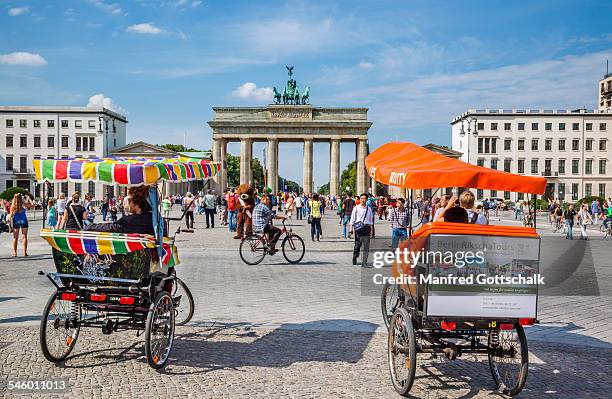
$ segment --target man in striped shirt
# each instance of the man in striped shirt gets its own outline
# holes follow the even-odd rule
[[[397,248],[399,244],[399,242],[405,240],[407,237],[407,229],[409,221],[409,210],[405,206],[405,200],[402,198],[398,198],[396,202],[396,207],[391,207],[389,213],[389,217],[391,222],[392,234],[392,248],[393,250]]]

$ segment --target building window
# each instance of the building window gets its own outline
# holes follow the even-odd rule
[[[96,186],[95,182],[91,181],[89,181],[88,184],[88,193],[91,194],[95,199],[96,191]]]
[[[55,124],[55,120],[47,120],[47,127],[50,128],[54,128]]]
[[[538,129],[538,123],[532,123],[531,126],[531,130],[533,131],[537,131]]]
[[[95,129],[96,125],[95,127],[95,120],[88,120],[88,127],[91,129]]]
[[[545,130],[547,131],[551,131],[552,129],[552,123],[545,123]]]
[[[579,196],[578,187],[579,187],[578,183],[572,183],[572,200],[576,201],[576,200],[580,199],[577,197]]]
[[[525,147],[525,139],[519,139],[517,145],[518,150],[520,151],[524,151]]]
[[[564,139],[559,139],[558,146],[559,151],[565,151],[565,146],[566,140]]]
[[[483,149],[483,140],[484,142],[483,138],[478,138],[478,153],[481,154],[482,154],[484,150]]]
[[[484,190],[480,189],[477,189],[477,199],[482,199],[484,196]]]
[[[585,150],[588,151],[592,151],[593,149],[593,140],[591,139],[587,139],[585,142]]]
[[[508,191],[504,191],[504,200],[508,200],[506,201],[510,200],[510,192]]]
[[[564,123],[559,123],[559,130],[561,131],[565,131],[566,127],[566,124]]]
[[[34,120],[33,122],[33,126],[36,128],[40,128],[41,126],[41,121],[39,120]]]
[[[480,130],[484,130],[484,123],[478,123],[477,125],[477,129]]]
[[[602,151],[606,151],[607,145],[607,140],[603,139],[599,141],[599,150]]]
[[[66,182],[62,182],[60,185],[60,192],[65,193],[63,194],[69,195],[68,190],[68,183]]]
[[[480,167],[484,166],[484,160],[483,158],[479,158],[478,160],[477,158],[477,166],[482,166]]]
[[[600,123],[599,126],[599,130],[602,131],[606,131],[606,123]]]
[[[76,151],[81,151],[81,137],[76,137]]]
[[[61,139],[61,148],[68,148],[69,146],[69,140],[68,136],[62,136]]]
[[[531,174],[537,174],[538,172],[538,159],[532,159],[531,162]]]
[[[598,163],[599,165],[599,174],[601,175],[605,175],[606,173],[606,165],[607,163],[605,159],[600,159]]]
[[[23,119],[21,119],[20,122],[20,128],[27,128],[27,120]]]
[[[61,127],[64,128],[68,128],[68,120],[61,120]]]
[[[511,144],[512,140],[510,139],[504,139],[504,151],[510,151],[511,149]]]
[[[511,172],[511,164],[512,160],[510,159],[505,159],[504,162],[504,171],[507,172]]]
[[[41,137],[39,136],[34,136],[33,143],[34,148],[40,148],[41,146]]]
[[[585,191],[584,196],[586,197],[590,197],[592,194],[592,184],[590,183],[585,183]]]
[[[14,124],[13,126],[13,120],[11,119],[7,119],[5,122],[6,128],[13,128]]]
[[[504,123],[504,130],[506,131],[510,131],[511,129],[511,123]]]
[[[82,150],[84,151],[88,151],[88,137],[82,137]]]
[[[545,150],[548,151],[552,151],[552,139],[546,139],[545,142]]]
[[[518,173],[520,174],[524,174],[525,172],[525,160],[523,159],[519,159],[518,162]]]
[[[552,174],[552,160],[550,159],[546,159],[545,162],[545,172],[544,170],[545,176],[551,176]]]
[[[497,131],[498,125],[497,123],[491,123],[491,130],[493,131]]]
[[[5,140],[6,148],[13,148],[13,136],[11,135],[7,135]]]
[[[520,192],[518,193],[517,194],[517,199],[520,200],[524,200],[524,193]]]
[[[565,160],[563,159],[559,159],[558,162],[558,173],[561,174],[565,174]]]
[[[490,190],[490,196],[493,197],[497,197],[497,191],[495,190]]]
[[[572,162],[572,174],[576,175],[579,174],[579,160],[577,159],[573,159]]]
[[[557,192],[558,199],[563,200],[565,199],[565,183],[558,183],[558,194]]]
[[[572,130],[574,131],[578,131],[579,129],[579,123],[572,123]]]
[[[497,152],[496,146],[497,138],[492,138],[491,141],[491,152],[494,154],[498,153]],[[116,144],[115,145],[116,147]]]
[[[82,127],[82,120],[75,120],[75,128],[81,129]],[[79,191],[78,189],[77,191]]]
[[[496,159],[491,159],[491,169],[493,169],[497,170],[497,168],[498,160]]]
[[[19,169],[21,173],[25,173],[27,170],[27,164],[28,164],[27,160],[27,156],[20,156],[20,162]]]
[[[518,130],[520,131],[524,131],[525,129],[525,124],[524,122],[520,122],[519,124],[518,122]]]
[[[533,151],[537,151],[538,149],[538,139],[532,139],[531,144],[531,150]]]
[[[7,155],[6,158],[6,171],[8,172],[12,172],[13,170],[13,156],[9,155]]]
[[[572,142],[572,150],[575,151],[579,151],[579,144],[580,140],[578,139],[573,139]]]
[[[593,129],[593,124],[591,123],[586,123],[586,130],[588,131],[592,131]]]
[[[55,137],[53,136],[48,136],[47,139],[47,147],[50,148],[54,148],[55,146]]]
[[[75,192],[77,192],[81,193],[82,196],[82,184],[80,183],[75,183]]]
[[[599,183],[598,188],[599,188],[598,192],[599,196],[605,198],[606,194],[605,187],[606,189],[606,184],[604,183]]]
[[[90,137],[89,140],[89,150],[91,151],[95,151],[95,137]]]
[[[23,135],[21,135],[20,138],[20,148],[27,148],[27,136]]]

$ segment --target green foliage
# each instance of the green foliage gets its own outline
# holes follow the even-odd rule
[[[282,178],[280,179],[283,184],[288,192],[293,192],[300,193],[303,191],[302,187],[296,182]],[[280,189],[284,188],[279,184]]]
[[[324,195],[328,195],[330,192],[330,184],[329,182],[319,187],[317,192],[320,194]]]
[[[258,158],[252,158],[251,165],[252,172],[253,178],[253,185],[257,188],[260,193],[264,191],[264,169]]]
[[[603,205],[603,202],[606,200],[602,197],[596,196],[587,196],[589,197],[585,197],[579,200],[575,203],[575,207],[579,207],[582,205],[580,204],[586,203],[590,208],[591,203],[596,200],[599,200],[600,204]]]
[[[10,201],[11,201],[16,193],[21,194],[28,197],[33,198],[33,196],[29,191],[19,187],[11,187],[6,190],[0,194],[0,198]]]
[[[199,151],[199,150],[192,148],[188,148],[180,144],[163,144],[159,146],[162,147],[172,151],[179,152],[190,152]]]
[[[359,195],[359,193],[356,193],[356,162],[354,161],[349,163],[346,168],[342,171],[341,175],[340,186],[340,192],[346,192],[348,186],[353,194]]]
[[[231,154],[227,153],[226,155],[227,181],[228,187],[237,187],[240,183],[240,158]]]
[[[228,187],[237,187],[240,183],[240,157],[227,153],[226,155],[227,177],[227,181]],[[258,158],[253,158],[251,165],[253,177],[253,184],[260,192],[264,192],[264,169]],[[298,183],[280,178],[287,185],[289,191],[301,192],[301,188]]]

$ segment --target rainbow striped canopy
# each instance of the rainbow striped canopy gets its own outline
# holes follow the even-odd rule
[[[101,255],[107,255],[124,254],[148,248],[155,248],[156,244],[154,236],[145,234],[130,234],[103,232],[67,230],[42,229],[40,235],[44,239],[54,248],[58,251],[80,255],[86,254]],[[169,266],[174,266],[179,264],[178,251],[169,238],[165,237],[162,246],[162,264]]]
[[[80,158],[33,160],[33,168],[38,182],[85,182],[92,181],[107,184],[115,184],[127,186],[148,185],[161,181],[176,182],[199,180],[209,178],[217,174],[221,168],[221,163],[195,158],[180,157],[174,158]]]

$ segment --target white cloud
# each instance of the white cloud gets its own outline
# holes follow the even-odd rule
[[[362,61],[358,64],[358,67],[362,69],[367,70],[373,69],[375,65],[372,62]]]
[[[140,34],[158,35],[167,32],[157,27],[152,23],[141,23],[139,24],[135,24],[126,28],[127,33],[128,32]]]
[[[88,108],[95,108],[102,107],[126,114],[126,110],[119,106],[110,98],[101,93],[94,95],[90,97],[87,105]]]
[[[198,1],[194,1],[191,3],[192,7],[197,7],[202,4],[203,1],[197,0]]]
[[[38,54],[31,53],[27,52],[14,52],[12,53],[0,55],[0,64],[11,65],[17,65],[38,67],[47,65],[47,61],[43,57]]]
[[[273,92],[272,88],[267,87],[257,88],[256,84],[251,82],[246,82],[235,89],[232,93],[233,96],[239,98],[244,99],[266,101],[264,100],[271,101],[273,98]]]
[[[21,6],[23,7],[17,7],[11,8],[8,10],[8,14],[9,16],[13,17],[28,13],[30,11],[30,7],[26,6]]]
[[[115,15],[121,14],[123,11],[119,5],[118,3],[107,3],[103,0],[86,0],[87,2],[104,11],[110,14]]]

